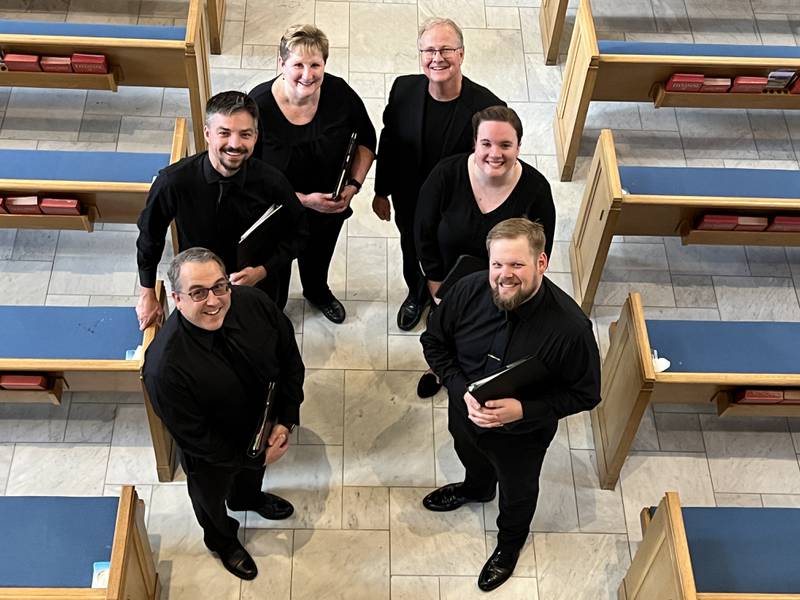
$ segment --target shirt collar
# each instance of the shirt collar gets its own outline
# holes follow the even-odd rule
[[[225,177],[216,170],[213,166],[208,155],[208,151],[206,151],[202,160],[202,168],[204,177],[207,183],[212,184],[222,182],[231,182],[241,189],[245,186],[247,166],[249,159],[244,161],[241,168],[233,175],[229,177]]]
[[[535,313],[542,303],[547,290],[548,282],[547,278],[543,277],[539,288],[532,298],[520,305],[514,310],[510,312],[506,312],[506,318],[518,319],[524,321],[529,320]]]
[[[193,324],[178,311],[178,317],[184,329],[189,335],[193,339],[202,346],[205,350],[212,351],[214,347],[214,342],[217,337],[217,332],[223,329],[226,334],[229,331],[240,331],[242,328],[235,317],[233,313],[235,303],[232,299],[231,305],[226,315],[220,330],[214,331],[205,330]],[[232,297],[236,287],[232,288]]]

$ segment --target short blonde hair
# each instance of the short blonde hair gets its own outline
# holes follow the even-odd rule
[[[420,27],[418,37],[418,45],[425,33],[435,27],[440,26],[448,26],[457,34],[459,47],[464,48],[464,37],[461,28],[452,20],[448,18],[433,17],[426,20]]]
[[[489,232],[486,239],[486,246],[487,252],[490,252],[490,247],[492,242],[499,239],[515,239],[523,236],[527,239],[533,257],[536,258],[544,251],[546,243],[546,238],[544,228],[540,223],[531,221],[524,217],[522,218],[513,218],[502,221],[493,227]]]
[[[291,53],[302,54],[317,51],[321,53],[324,61],[327,61],[329,54],[329,42],[327,37],[322,30],[311,24],[296,24],[289,27],[284,33],[280,41],[279,53],[281,60],[286,61]]]

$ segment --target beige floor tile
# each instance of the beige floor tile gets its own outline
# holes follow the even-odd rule
[[[626,533],[625,517],[620,490],[601,490],[599,484],[599,476],[597,470],[595,452],[590,450],[571,450],[572,462],[575,475],[575,488],[580,526],[581,532],[614,533]]]
[[[719,493],[715,493],[715,495],[717,506],[744,507],[759,507],[763,506],[761,494],[741,494]]]
[[[292,599],[297,600],[315,600],[322,598],[349,600],[389,600],[390,575],[389,552],[389,533],[384,531],[302,531],[296,531],[292,575]]]
[[[64,441],[70,443],[111,443],[116,411],[116,406],[112,404],[72,404],[70,411]]]
[[[147,525],[148,532],[157,562],[168,561],[177,556],[211,557],[203,541],[203,532],[195,517],[186,486],[176,484],[174,485],[154,485],[152,489],[149,514]]]
[[[448,408],[434,408],[434,434],[436,481],[436,486],[442,486],[451,483],[459,482],[464,480],[465,470],[455,451],[452,436],[448,429]]]
[[[343,529],[389,529],[389,487],[354,487],[348,486],[343,488]]]
[[[316,309],[307,310],[305,319],[303,358],[307,368],[348,369],[385,369],[387,364],[387,342],[385,330],[386,303],[354,301],[343,301],[348,316],[345,323],[339,325],[331,323]]]
[[[464,32],[465,38],[465,58],[463,66],[464,73],[471,79],[490,89],[497,96],[507,102],[523,102],[529,100],[525,66],[522,60],[522,39],[519,31],[503,29],[469,29]],[[490,52],[493,57],[493,61],[480,60]]]
[[[345,390],[344,481],[346,485],[383,485],[434,486],[433,424],[431,401],[417,397],[415,391],[415,374],[407,372],[372,372],[348,371],[345,378]]]
[[[77,141],[86,96],[86,92],[81,90],[52,90],[45,94],[35,88],[13,88],[5,113],[0,138]]]
[[[242,62],[243,45],[244,21],[232,21],[226,18],[223,30],[222,45],[222,53],[219,55],[210,55],[209,65],[213,68],[239,68]]]
[[[307,370],[304,385],[305,400],[301,406],[301,425],[299,429],[299,444],[305,444],[341,445],[343,441],[344,395],[344,372],[336,370]]]
[[[347,237],[347,292],[346,299],[351,300],[377,301],[385,302],[387,298],[386,238]]]
[[[429,368],[424,357],[422,347],[418,338],[414,336],[404,335],[388,335],[388,366],[389,370],[393,370],[418,371],[415,375],[409,377],[414,379],[413,387],[416,387],[416,379]]]
[[[285,0],[277,3],[269,2],[248,2],[244,34],[244,44],[278,45],[284,32],[289,25],[300,23],[314,23],[314,1],[310,0]]]
[[[440,577],[440,586],[441,600],[480,600],[487,597],[485,592],[481,591],[477,586],[477,577]],[[538,600],[537,579],[530,577],[519,577],[514,575],[499,588],[491,593],[492,600]]]
[[[532,534],[529,534],[521,551],[513,575],[515,577],[536,578],[536,561]],[[486,558],[488,559],[494,551],[497,545],[497,535],[493,532],[486,533]]]
[[[485,28],[487,24],[483,0],[418,0],[419,21],[421,25],[426,20],[433,17],[442,18],[452,18],[462,29],[469,28]]]
[[[0,261],[0,288],[4,290],[3,304],[33,305],[44,305],[48,290],[48,282],[51,278],[52,263],[45,261]]]
[[[106,482],[121,484],[129,483],[158,484],[155,457],[145,408],[143,404],[119,406],[117,409],[106,477]]]
[[[427,576],[399,576],[393,575],[391,578],[391,596],[392,600],[439,600],[439,578]]]
[[[63,442],[70,406],[70,397],[68,393],[63,395],[61,405],[22,403],[0,403],[0,442]]]
[[[349,12],[350,8],[349,3],[339,2],[328,2],[316,1],[315,24],[326,33],[331,47],[347,47],[349,44]]]
[[[350,34],[349,39],[351,54],[350,68],[354,71],[376,73],[414,73],[418,71],[417,32],[417,10],[415,6],[403,4],[381,4],[351,3],[350,8]]]
[[[252,581],[243,581],[241,589],[241,600],[261,600],[267,598],[271,600],[290,600],[291,594],[291,581],[294,531],[273,531],[250,529],[245,532],[245,545],[259,568],[259,577]]]
[[[15,448],[6,488],[6,495],[63,495],[67,496],[102,495],[109,450],[108,446],[100,444],[28,444],[18,443]]]
[[[520,22],[519,9],[515,7],[494,7],[486,6],[486,15],[487,27],[498,29],[520,29]]]

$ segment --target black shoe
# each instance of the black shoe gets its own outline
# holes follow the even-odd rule
[[[431,372],[426,372],[420,377],[417,388],[417,395],[421,398],[428,398],[433,396],[442,388],[442,384],[438,380],[435,374]]]
[[[252,580],[257,576],[258,572],[256,564],[245,548],[240,545],[227,552],[219,552],[217,553],[225,569],[236,576],[244,580]]]
[[[496,547],[494,551],[483,567],[478,579],[478,587],[483,591],[490,591],[495,589],[501,585],[512,575],[518,560],[520,550],[501,549],[500,547]]]
[[[397,324],[399,329],[406,331],[412,330],[419,322],[427,302],[420,302],[410,295],[405,298],[398,311],[397,316]]]
[[[437,512],[445,512],[454,510],[467,503],[474,502],[487,502],[492,500],[495,496],[494,490],[489,496],[482,498],[474,498],[465,496],[460,493],[463,483],[458,483],[448,484],[428,494],[422,501],[424,507],[429,510]]]
[[[342,324],[346,317],[346,312],[344,307],[338,299],[332,297],[332,301],[322,304],[314,304],[323,314],[327,319],[336,324]]]
[[[282,520],[291,516],[294,512],[294,508],[290,502],[274,494],[264,492],[261,494],[262,498],[261,504],[255,506],[241,507],[228,503],[228,508],[233,511],[250,511],[255,512],[264,518],[270,520]]]

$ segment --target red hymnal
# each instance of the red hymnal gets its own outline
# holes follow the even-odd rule
[[[39,207],[42,213],[46,214],[63,215],[80,215],[80,202],[76,199],[43,198],[39,204]]]
[[[8,212],[5,207],[5,198],[0,197],[0,214],[5,214]]]
[[[70,57],[65,57],[45,56],[40,59],[40,64],[42,71],[49,72],[54,72],[71,73],[72,71],[71,61]]]
[[[799,77],[790,88],[790,93],[793,94],[800,94],[800,79]]]
[[[104,74],[108,73],[108,64],[105,55],[75,53],[71,55],[71,62],[73,71],[77,73],[100,74]]]
[[[738,231],[764,231],[768,225],[768,217],[759,217],[739,216],[737,219],[737,224],[734,229]]]
[[[40,214],[41,212],[38,205],[38,198],[35,196],[30,196],[28,197],[10,197],[6,198],[5,207],[8,212],[14,214]]]
[[[702,87],[700,91],[704,93],[725,93],[731,88],[731,78],[705,78]]]
[[[47,390],[47,377],[40,375],[0,375],[0,388],[12,390]]]
[[[783,216],[779,215],[774,217],[772,221],[766,230],[768,231],[789,232],[800,232],[800,216]]]
[[[666,91],[689,92],[693,92],[700,91],[703,85],[704,77],[702,74],[673,74],[669,79],[665,87]]]
[[[738,391],[735,395],[735,402],[743,404],[773,404],[780,403],[784,398],[784,392],[781,390],[765,390],[748,389]]]
[[[738,217],[734,215],[720,215],[708,214],[702,216],[696,228],[702,230],[734,230],[738,222]]]
[[[764,90],[768,81],[768,77],[737,76],[734,80],[733,85],[730,91],[734,93],[759,93]]]
[[[783,392],[783,399],[782,403],[787,404],[800,404],[800,390],[794,389],[784,389]]]
[[[41,71],[38,55],[18,54],[7,54],[4,55],[3,60],[9,71],[25,71],[36,72]]]

